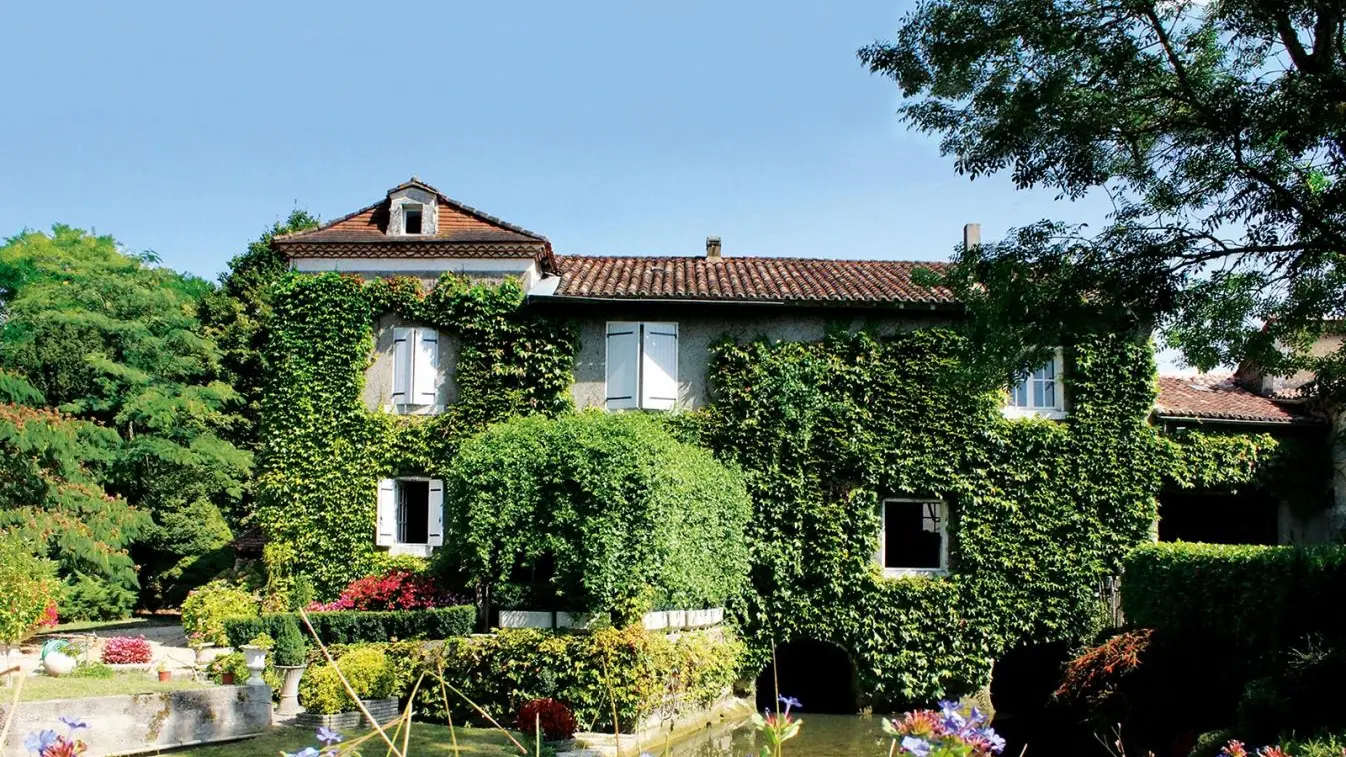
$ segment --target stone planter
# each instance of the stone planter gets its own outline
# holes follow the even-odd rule
[[[610,619],[608,613],[578,613],[556,612],[556,627],[561,629],[590,630],[610,625]]]
[[[298,715],[294,721],[294,725],[312,730],[323,727],[338,731],[346,732],[370,727],[361,711],[355,711],[333,714],[320,714],[305,712]],[[381,725],[394,719],[400,714],[398,698],[363,700],[363,704],[370,713]]]
[[[642,619],[643,626],[648,630],[663,630],[669,627],[668,613],[663,611],[646,613]]]
[[[686,628],[702,628],[714,626],[721,622],[723,618],[723,610],[720,608],[709,608],[711,609],[686,610]]]
[[[262,675],[265,668],[266,649],[252,645],[243,645],[242,650],[246,666],[250,672],[250,676],[245,683],[250,686],[266,685]]]
[[[666,610],[667,622],[667,627],[671,630],[677,630],[687,627],[687,611],[683,610]]]
[[[288,717],[296,715],[300,712],[298,692],[300,681],[307,666],[282,666],[276,665],[276,669],[282,673],[283,677],[279,703],[276,711],[278,715]]]
[[[548,611],[500,610],[499,615],[499,628],[536,628],[549,629],[554,627],[554,613]]]

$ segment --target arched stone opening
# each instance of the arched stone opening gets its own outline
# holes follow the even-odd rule
[[[774,710],[777,692],[799,700],[804,711],[810,713],[832,713],[853,714],[858,712],[858,683],[855,665],[845,649],[827,642],[805,639],[785,643],[775,649],[775,668],[769,663],[756,678],[756,699],[758,709],[766,708]]]

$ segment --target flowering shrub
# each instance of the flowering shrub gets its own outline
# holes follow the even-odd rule
[[[335,601],[327,604],[313,604],[308,607],[308,611],[337,611],[344,610],[377,611],[426,609],[461,604],[458,598],[443,590],[431,577],[400,569],[394,569],[383,575],[361,578],[351,582]]]
[[[910,711],[894,721],[884,720],[883,730],[894,739],[894,753],[919,757],[986,757],[1003,752],[1005,741],[986,722],[985,716],[974,706],[966,716],[956,702],[942,701],[939,711],[929,710]]]
[[[547,740],[563,740],[571,738],[576,730],[576,722],[569,708],[560,702],[550,698],[533,699],[524,704],[518,713],[517,724],[519,730],[532,736],[539,726]]]
[[[101,656],[102,662],[109,664],[140,664],[150,662],[152,655],[150,644],[143,635],[136,637],[116,637],[106,640]]]
[[[43,730],[30,733],[24,741],[24,748],[35,757],[77,757],[88,751],[88,744],[75,736],[77,731],[88,728],[87,723],[74,718],[62,716],[59,720],[68,727],[67,735],[62,735],[53,730]]]
[[[34,555],[27,544],[10,532],[0,530],[0,585],[5,588],[0,594],[0,643],[15,643],[26,639],[42,625],[53,620],[54,609],[52,599],[57,589],[57,583],[54,577],[55,564]]]
[[[1069,663],[1066,668],[1062,683],[1055,693],[1059,697],[1083,701],[1096,706],[1109,698],[1115,691],[1121,678],[1139,667],[1141,654],[1150,647],[1153,635],[1153,629],[1139,629],[1116,634],[1102,644],[1089,650]]]

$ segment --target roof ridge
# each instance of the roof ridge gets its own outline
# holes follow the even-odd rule
[[[736,261],[776,261],[783,262],[891,264],[947,266],[952,265],[951,261],[912,260],[904,259],[873,259],[781,256],[762,255],[737,255],[722,257],[715,265]],[[705,261],[705,257],[701,255],[618,255],[563,254],[557,253],[557,259],[601,260],[676,261],[676,260]]]

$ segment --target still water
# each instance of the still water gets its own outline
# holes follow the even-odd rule
[[[880,716],[800,713],[804,724],[799,735],[784,745],[783,755],[795,757],[888,757],[889,739],[882,733]],[[757,754],[760,746],[755,730],[749,722],[737,726],[712,729],[674,744],[667,753],[669,757],[740,757]],[[658,756],[661,750],[649,749]]]

